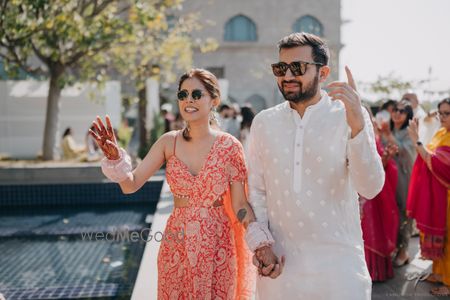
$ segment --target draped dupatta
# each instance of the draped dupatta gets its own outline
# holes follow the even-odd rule
[[[418,156],[413,168],[408,194],[407,208],[407,212],[410,217],[416,219],[418,229],[422,232],[420,244],[422,257],[434,260],[442,257],[444,253],[444,249],[446,230],[448,191],[450,187],[450,133],[445,128],[441,128],[435,135],[430,143],[427,147],[431,154],[428,161],[424,161],[421,156]]]
[[[383,187],[379,194],[373,199],[364,202],[361,221],[364,241],[364,247],[368,250],[382,257],[389,257],[395,249],[396,245],[399,217],[395,196],[397,181],[397,169],[395,161],[390,159],[385,167],[385,182]],[[377,138],[377,149],[380,155],[384,152],[381,142]]]
[[[232,208],[231,187],[223,194],[224,207],[227,214],[231,221],[235,241],[237,260],[237,286],[235,299],[253,299],[256,285],[256,268],[252,262],[252,253],[248,248],[245,242],[244,235],[245,237],[245,228],[238,220]],[[245,191],[248,198],[248,185],[245,181]]]

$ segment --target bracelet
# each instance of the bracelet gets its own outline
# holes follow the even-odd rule
[[[271,233],[265,225],[256,221],[249,224],[246,231],[245,235],[245,239],[248,246],[251,251],[254,252],[258,249],[265,246],[270,246],[274,244],[274,240]]]
[[[119,159],[115,160],[110,160],[105,157],[101,162],[101,166],[103,174],[113,182],[119,183],[125,180],[130,176],[132,169],[131,159],[130,157],[123,148],[120,148],[119,155]]]

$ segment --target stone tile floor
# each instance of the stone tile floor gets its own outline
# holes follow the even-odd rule
[[[394,268],[395,274],[394,278],[382,283],[374,283],[372,291],[372,299],[377,300],[404,299],[419,300],[450,299],[450,297],[437,297],[430,294],[429,290],[437,285],[422,281],[415,286],[415,280],[410,281],[406,279],[406,275],[412,273],[419,272],[428,266],[432,262],[420,260],[418,257],[414,261],[409,264],[399,268]],[[410,243],[409,253],[411,258],[416,257],[419,251],[419,241],[418,237],[412,237]]]

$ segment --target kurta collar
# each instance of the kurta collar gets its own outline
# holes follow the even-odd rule
[[[328,94],[323,90],[321,90],[321,94],[322,96],[320,100],[316,104],[308,106],[306,110],[307,111],[311,112],[319,109],[324,106],[324,105],[330,101]],[[298,113],[296,110],[291,108],[290,105],[289,101],[286,100],[283,104],[283,108],[286,112],[297,115]]]

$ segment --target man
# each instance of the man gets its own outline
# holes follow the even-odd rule
[[[403,95],[402,100],[406,100],[406,101],[410,102],[414,112],[414,118],[417,118],[419,122],[419,138],[422,143],[426,145],[429,143],[434,135],[441,126],[438,118],[437,117],[437,112],[427,114],[421,106],[420,106],[417,94],[409,92]]]
[[[240,129],[239,122],[236,117],[236,113],[237,113],[234,107],[226,104],[222,104],[219,109],[219,117],[218,119],[221,129],[226,132],[232,135],[238,139],[239,139],[240,135]]]
[[[326,44],[317,36],[305,33],[294,33],[279,41],[279,62],[272,65],[278,86],[286,101],[257,115],[252,124],[249,145],[249,199],[258,221],[250,224],[247,233],[247,242],[258,260],[260,275],[257,286],[257,294],[260,299],[371,299],[371,280],[365,263],[357,193],[369,199],[377,195],[384,183],[384,172],[375,144],[373,129],[368,114],[362,107],[350,70],[346,68],[348,82],[335,82],[328,85],[330,93],[321,90],[321,86],[329,74],[329,51]]]

